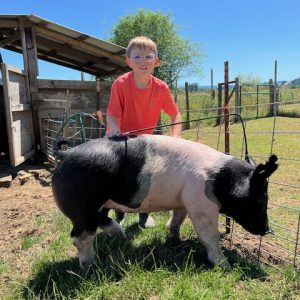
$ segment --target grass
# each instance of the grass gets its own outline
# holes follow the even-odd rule
[[[21,242],[21,250],[27,250],[34,245],[38,243],[41,239],[39,236],[33,235],[26,235],[22,237]]]
[[[183,232],[182,241],[173,241],[168,239],[165,224],[168,218],[168,213],[158,213],[153,215],[157,223],[156,227],[142,230],[136,225],[137,215],[127,215],[125,226],[128,240],[107,237],[101,232],[97,235],[95,246],[97,253],[94,265],[86,272],[79,270],[77,258],[69,253],[73,246],[68,235],[71,225],[60,213],[54,212],[54,223],[50,230],[57,233],[57,238],[44,252],[37,255],[33,264],[33,273],[27,281],[10,283],[10,292],[5,299],[152,299],[296,299],[299,291],[300,273],[292,268],[287,267],[277,270],[258,264],[255,260],[245,259],[232,250],[225,250],[226,255],[233,266],[233,270],[225,272],[218,267],[213,268],[207,261],[205,252],[189,223],[185,223]]]
[[[6,262],[2,259],[0,259],[0,275],[6,271],[7,270],[7,266]]]

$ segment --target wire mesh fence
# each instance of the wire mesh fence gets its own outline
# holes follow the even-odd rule
[[[257,109],[264,110],[272,104],[266,103],[255,105],[247,105],[239,107],[246,129],[250,155],[259,163],[265,161],[272,152],[278,156],[279,167],[269,182],[269,200],[268,211],[271,233],[263,237],[254,236],[242,229],[239,225],[232,221],[230,225],[230,233],[226,234],[226,222],[224,218],[220,219],[220,232],[224,234],[224,244],[229,247],[252,256],[263,262],[273,265],[284,263],[289,264],[297,268],[300,268],[300,238],[299,234],[300,226],[300,180],[299,176],[300,162],[300,119],[293,116],[300,116],[300,100],[273,103],[273,116],[266,118],[257,118]],[[78,113],[68,118],[64,117],[49,117],[43,120],[44,137],[45,143],[44,148],[49,157],[53,158],[56,143],[60,139],[67,139],[70,148],[92,139],[103,137],[105,133],[105,126],[90,114]],[[225,133],[223,120],[218,114],[221,108],[210,108],[206,109],[190,110],[191,120],[190,129],[183,131],[182,137],[204,143],[220,151],[224,151],[224,139]],[[241,124],[236,122],[236,118],[232,115],[230,130],[230,154],[243,159],[245,155],[245,141]],[[169,128],[161,127],[157,132],[168,135]],[[164,117],[162,118],[162,127],[165,123]],[[233,106],[232,111],[237,110]]]
[[[74,147],[78,145],[93,139],[99,138],[104,136],[106,127],[104,123],[100,122],[97,118],[90,114],[82,112],[73,115],[69,117],[65,116],[53,116],[49,115],[48,118],[43,119],[43,134],[44,146],[43,144],[44,151],[50,161],[55,162],[55,152],[57,149],[57,142],[61,140],[66,140],[68,143],[68,147]]]
[[[240,107],[246,129],[250,155],[259,163],[265,161],[271,153],[275,153],[279,160],[279,168],[271,178],[269,182],[269,201],[268,212],[270,225],[272,232],[264,237],[256,237],[245,231],[237,224],[231,221],[230,234],[226,234],[226,222],[223,218],[220,223],[220,231],[224,233],[225,240],[227,245],[242,252],[246,252],[261,261],[274,265],[281,263],[286,263],[298,268],[300,267],[299,223],[300,219],[300,178],[299,174],[300,164],[300,118],[294,116],[300,116],[300,100],[273,103],[267,103],[256,105],[247,105]],[[224,143],[225,131],[222,118],[217,126],[208,126],[202,122],[191,124],[191,131],[182,133],[184,137],[205,143],[219,150],[224,152]],[[243,159],[245,147],[242,129],[239,123],[235,123],[235,118],[231,116],[230,139],[230,154]],[[189,112],[198,118],[218,113],[217,108],[196,110]],[[273,104],[273,117],[257,118],[257,109],[264,111]],[[237,110],[233,106],[232,111]]]

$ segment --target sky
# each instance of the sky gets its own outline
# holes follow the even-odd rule
[[[181,78],[180,83],[187,82],[203,85],[210,85],[212,68],[214,84],[224,81],[224,62],[229,61],[229,80],[233,80],[238,74],[258,78],[264,82],[274,78],[275,68],[275,60],[277,60],[277,80],[291,80],[300,77],[300,0],[271,1],[261,0],[221,0],[217,1],[209,0],[204,1],[200,0],[177,0],[173,1],[165,0],[129,0],[117,1],[86,0],[82,1],[74,0],[0,0],[0,14],[34,14],[42,18],[101,39],[108,39],[112,28],[121,18],[129,14],[135,14],[138,8],[142,8],[165,14],[170,14],[172,22],[179,27],[178,32],[179,36],[192,42],[199,43],[204,54],[202,61],[202,76],[190,74],[189,77]],[[39,61],[39,78],[48,79],[81,79],[80,72],[58,66],[45,62]],[[4,49],[0,49],[4,62],[22,68],[23,61],[22,56]]]

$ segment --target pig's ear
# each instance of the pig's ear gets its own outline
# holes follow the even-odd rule
[[[245,157],[245,161],[246,161],[251,165],[255,167],[257,166],[257,165],[254,159],[250,156],[246,155]]]
[[[264,165],[262,164],[258,165],[255,170],[253,174],[253,177],[262,178],[266,179],[267,178],[278,168],[278,164],[276,164],[277,158],[277,156],[275,155],[271,155],[269,159]]]

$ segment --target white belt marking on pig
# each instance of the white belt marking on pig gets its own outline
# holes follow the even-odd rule
[[[208,177],[208,171],[214,170],[218,171],[231,156],[226,155],[211,149],[204,145],[181,139],[167,139],[163,136],[155,136],[155,140],[159,139],[157,142],[153,141],[151,136],[146,136],[147,143],[146,152],[146,161],[139,175],[138,180],[140,187],[132,199],[128,199],[130,205],[135,205],[142,204],[137,208],[130,208],[124,205],[118,204],[111,200],[107,201],[104,206],[110,208],[121,210],[123,212],[150,212],[184,208],[182,201],[182,190],[184,186],[188,184],[191,189],[200,191],[195,205],[206,205],[204,203],[208,199],[221,206],[211,191],[209,198],[203,195]],[[190,186],[189,182],[194,182],[193,186]]]

